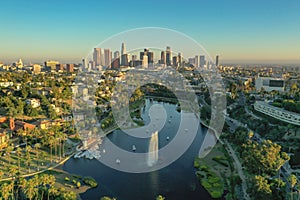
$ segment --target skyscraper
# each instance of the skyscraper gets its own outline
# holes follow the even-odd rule
[[[101,48],[94,48],[93,58],[93,62],[94,61],[96,66],[102,65],[101,64]]]
[[[64,65],[62,64],[56,64],[56,70],[57,72],[62,71],[64,71]]]
[[[160,64],[165,65],[166,63],[166,56],[165,51],[161,51],[161,57]]]
[[[200,67],[203,68],[206,62],[205,60],[205,56],[204,55],[200,55]]]
[[[18,59],[20,60],[16,63],[16,65],[19,69],[23,68],[23,64],[22,59]]]
[[[172,61],[174,67],[177,67],[178,65],[178,63],[177,56],[173,56]]]
[[[120,52],[119,51],[115,51],[114,54],[114,59],[121,57],[120,56]]]
[[[149,51],[148,52],[147,54],[148,58],[148,64],[151,64],[149,65],[153,66],[154,60],[154,53]]]
[[[131,67],[135,67],[136,66],[135,63],[136,65],[137,56],[136,55],[132,55],[132,60],[131,58],[130,65]]]
[[[87,64],[86,59],[82,59],[82,65],[85,70],[87,68]]]
[[[70,73],[74,72],[74,64],[67,64],[66,67],[67,72]]]
[[[60,64],[59,63],[58,61],[54,61],[48,60],[50,61],[46,61],[44,64],[46,68],[47,67],[50,71],[55,71],[56,69],[56,64]]]
[[[196,65],[196,60],[195,62],[196,58],[196,57],[192,58],[189,58],[188,61],[189,64]]]
[[[148,60],[148,64],[153,65],[154,61],[154,56],[153,52],[150,52],[149,49],[144,49],[144,52],[140,52],[140,60],[143,60],[145,54],[146,56],[147,54]]]
[[[121,46],[121,55],[126,54],[126,47],[124,41]]]
[[[181,53],[178,53],[177,59],[178,65],[178,66],[182,66],[182,57]]]
[[[140,52],[140,60],[143,60],[143,56],[146,55],[147,55],[148,51],[148,49],[144,49],[144,51]]]
[[[126,47],[124,41],[121,46],[121,65],[124,66],[128,66],[128,55],[126,54]],[[125,56],[124,57],[125,54],[127,55]]]
[[[219,55],[216,55],[216,65],[218,68],[219,64]]]
[[[171,49],[168,45],[166,48],[166,64],[167,66],[171,66]]]
[[[109,67],[111,64],[112,58],[112,54],[110,50],[111,49],[104,49],[104,66]]]
[[[129,63],[128,54],[125,54],[121,55],[121,66],[129,66]]]
[[[34,64],[33,67],[33,73],[35,74],[39,74],[41,71],[41,66],[37,64]]]
[[[142,66],[146,68],[148,68],[148,60],[147,51],[145,51],[143,57],[142,62]]]
[[[89,70],[92,69],[94,70],[96,65],[95,62],[96,61],[90,61],[88,65],[88,68]]]
[[[116,58],[114,58],[113,62],[112,60],[111,68],[114,69],[119,69],[120,67],[120,58],[118,57]]]
[[[200,67],[200,57],[201,56],[197,55],[195,57],[195,67]]]

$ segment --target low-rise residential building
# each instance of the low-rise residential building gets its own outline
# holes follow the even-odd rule
[[[38,108],[40,105],[40,100],[39,99],[31,98],[33,99],[28,99],[27,98],[26,103],[32,106],[32,108]]]
[[[4,131],[3,133],[0,129],[0,150],[6,147],[7,147],[8,143],[9,137]]]
[[[12,82],[6,81],[4,82],[0,82],[0,86],[3,87],[7,88],[8,87],[12,86],[15,84]]]
[[[32,124],[22,121],[17,120],[17,121],[14,122],[14,131],[16,131],[20,130],[20,129],[25,131],[28,130],[32,130],[37,126],[33,124]]]
[[[51,128],[53,126],[63,126],[61,125],[65,124],[65,120],[63,119],[52,120],[50,119],[41,119],[33,123],[35,126],[43,130]]]

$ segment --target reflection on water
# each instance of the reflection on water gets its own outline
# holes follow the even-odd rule
[[[155,200],[156,196],[160,194],[166,197],[167,200],[205,199],[211,199],[208,193],[199,183],[195,175],[195,171],[193,167],[193,160],[198,154],[201,145],[206,133],[206,129],[199,127],[196,137],[192,144],[184,154],[177,160],[168,166],[160,170],[148,173],[140,173],[136,174],[117,171],[103,164],[97,160],[79,159],[71,159],[65,163],[64,168],[68,172],[85,176],[91,176],[95,178],[99,184],[97,188],[89,190],[85,193],[81,195],[82,199],[99,199],[103,196],[108,196],[115,197],[119,200]],[[158,104],[163,105],[167,113],[167,122],[158,135],[158,146],[161,148],[170,142],[175,136],[179,126],[181,114],[176,111],[176,106],[168,103],[159,102],[151,102],[147,101],[146,108],[141,112],[146,125],[150,120],[149,113],[150,104]],[[103,142],[108,139],[115,144],[124,149],[132,152],[132,144],[135,144],[137,152],[147,152],[149,145],[149,139],[131,137],[118,129],[108,136]]]

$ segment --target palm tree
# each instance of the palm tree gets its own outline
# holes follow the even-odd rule
[[[12,150],[13,152],[14,147],[11,145],[9,145],[6,149],[6,157],[7,155],[9,166],[11,164],[10,161],[11,158],[10,157]]]
[[[29,200],[32,200],[33,198],[36,194],[36,186],[34,181],[32,177],[31,179],[29,179],[26,183],[25,190],[25,194],[28,199],[29,197]]]
[[[46,161],[46,157],[47,155],[45,151],[41,151],[41,155],[40,155],[42,160],[43,157],[43,160],[42,161]],[[42,162],[43,163],[41,163],[43,167],[44,163]]]
[[[288,180],[291,186],[290,188],[291,192],[290,190],[291,198],[292,200],[293,198],[293,190],[297,183],[297,177],[293,174],[291,174],[288,178]]]
[[[9,175],[12,179],[12,180],[9,185],[9,188],[11,192],[11,196],[13,200],[14,198],[14,188],[15,178],[17,171],[18,171],[16,166],[13,165],[9,167],[8,172],[9,170]]]
[[[34,147],[36,154],[37,169],[39,172],[39,149],[41,148],[41,144],[40,143],[36,143],[34,146]]]
[[[48,176],[49,175],[43,174],[39,177],[40,182],[42,186],[41,199],[43,199],[44,193],[45,190],[46,192],[47,186],[46,188],[47,184]]]
[[[47,200],[51,199],[50,198],[50,196],[55,195],[57,192],[57,188],[53,186],[50,186],[49,190],[48,188]]]
[[[22,153],[21,154],[21,149],[22,148],[18,147],[17,146],[16,151],[18,162],[18,172],[20,175],[20,157]]]
[[[64,133],[63,132],[61,137],[62,141],[62,156],[65,157],[65,152],[64,150],[65,146],[65,142],[67,138],[67,135]]]
[[[11,195],[11,185],[7,183],[5,183],[1,185],[0,190],[1,197],[5,200],[8,200]]]
[[[26,148],[26,161],[28,168],[30,174],[30,169],[31,157],[30,153],[32,149],[32,148],[29,144]]]
[[[48,182],[49,188],[47,198],[49,200],[50,194],[54,194],[58,191],[57,190],[54,186],[54,185],[56,181],[55,177],[52,175],[51,174],[48,178]]]
[[[55,162],[57,160],[58,152],[58,147],[59,139],[56,134],[54,137],[53,143],[54,142],[55,157]]]
[[[17,171],[18,171],[16,166],[14,165],[10,165],[12,166],[8,166],[8,172],[10,177],[13,178],[16,176]]]
[[[35,187],[34,190],[35,188],[35,199],[41,199],[43,198],[39,198],[39,193],[40,185],[42,185],[42,179],[39,178],[42,178],[37,175],[36,175],[32,178],[33,182],[33,183]]]
[[[66,139],[66,134],[62,132],[57,132],[57,134],[55,136],[57,139],[59,143],[59,157],[61,161],[63,155],[64,158],[64,143]]]
[[[38,128],[34,128],[31,132],[32,137],[34,137],[35,141],[35,143],[37,143],[37,139],[41,134],[40,130]]]
[[[19,191],[17,192],[24,193],[25,193],[25,189],[27,182],[28,181],[24,178],[20,178],[18,182],[18,186],[19,190],[18,188]],[[19,197],[15,198],[18,199],[18,198]]]
[[[52,163],[53,158],[52,160],[52,150],[54,143],[54,137],[51,135],[45,133],[47,132],[43,132],[46,134],[43,134],[42,141],[43,146],[49,146],[50,159]]]
[[[53,138],[53,143],[55,150],[55,155],[57,158],[58,154],[58,146],[60,143],[60,135],[59,137],[60,133],[59,128],[58,126],[53,126],[52,128],[51,126],[51,131],[53,135],[54,139]]]
[[[54,145],[54,143],[55,141],[53,136],[49,136],[48,139],[48,144],[50,148],[50,159],[52,164],[53,158],[53,154],[52,149]]]
[[[15,183],[15,179],[13,179],[9,184],[9,188],[11,192],[10,191],[11,195],[11,198],[14,199],[15,199],[15,194],[14,196],[15,190],[14,192]]]

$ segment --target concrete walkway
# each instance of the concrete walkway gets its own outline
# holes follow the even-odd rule
[[[19,177],[25,177],[23,178],[33,176],[38,174],[43,173],[49,170],[51,170],[58,167],[59,166],[63,164],[72,157],[75,153],[75,152],[73,153],[66,158],[55,165],[43,170],[35,172],[28,174],[22,175]],[[15,177],[12,177],[8,178],[0,179],[0,182],[5,181],[7,181],[15,179]]]
[[[236,168],[240,177],[242,181],[242,188],[244,196],[244,199],[247,200],[251,200],[247,192],[247,187],[246,178],[243,172],[242,166],[231,145],[225,140],[224,143],[226,144],[228,152],[233,159],[234,159]]]

